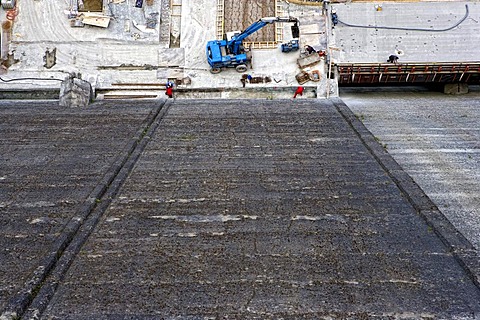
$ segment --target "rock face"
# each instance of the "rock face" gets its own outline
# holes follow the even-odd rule
[[[59,101],[59,106],[72,107],[86,107],[93,99],[93,93],[92,88],[90,83],[75,76],[70,76],[62,82],[60,90]]]

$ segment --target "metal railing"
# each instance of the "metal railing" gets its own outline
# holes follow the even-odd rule
[[[480,62],[464,62],[460,63],[444,62],[434,62],[430,63],[404,63],[400,64],[370,63],[341,63],[336,65],[338,73],[338,85],[374,84],[423,83],[455,83],[459,82],[475,84],[480,84]]]

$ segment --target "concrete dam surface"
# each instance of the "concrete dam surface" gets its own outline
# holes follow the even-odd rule
[[[476,249],[480,249],[480,171],[480,162],[478,161],[480,134],[480,126],[478,122],[480,115],[478,91],[472,91],[467,95],[449,96],[436,92],[428,92],[419,88],[416,93],[411,92],[407,95],[403,92],[394,90],[370,88],[361,91],[357,90],[346,90],[342,94],[342,99],[378,140],[401,166],[420,186],[462,234],[466,236]]]
[[[2,24],[0,93],[0,320],[27,319],[390,319],[480,319],[480,158],[479,94],[480,72],[477,44],[480,40],[480,1],[435,1],[339,2],[263,0],[145,0],[86,1],[87,12],[79,15],[74,8],[81,2],[48,0],[17,1],[14,10],[3,0],[0,15]],[[206,41],[223,38],[225,32],[242,29],[264,16],[290,16],[299,18],[299,50],[285,53],[279,47],[294,37],[289,24],[270,25],[251,38],[253,59],[243,75],[231,67],[212,75],[205,53]],[[435,82],[457,85],[448,96],[417,87],[400,91],[395,87],[343,88],[347,85],[409,82],[419,84]],[[58,106],[76,96],[56,100],[63,80],[75,74],[85,107]],[[175,81],[173,99],[165,99],[165,82]],[[292,99],[299,84],[305,87],[302,95]],[[305,45],[320,51],[306,56]],[[395,64],[386,61],[393,54],[399,57]]]
[[[0,319],[160,319],[274,319],[283,318],[322,319],[368,318],[377,319],[478,319],[480,312],[480,293],[478,285],[478,254],[472,244],[457,231],[435,204],[363,125],[356,109],[355,114],[338,98],[319,100],[311,99],[257,100],[166,100],[98,101],[85,108],[62,108],[54,101],[0,102],[1,200]],[[363,111],[370,123],[370,111]]]

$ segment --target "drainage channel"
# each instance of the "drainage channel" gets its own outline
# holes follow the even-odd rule
[[[80,210],[69,222],[45,257],[21,290],[10,301],[0,316],[0,320],[27,319],[39,319],[42,313],[48,305],[56,290],[82,246],[95,228],[98,222],[123,184],[173,102],[169,100],[158,103],[135,135],[125,147],[117,161],[113,163],[108,171],[86,199]]]

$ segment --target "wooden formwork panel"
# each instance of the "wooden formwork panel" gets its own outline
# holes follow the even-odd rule
[[[83,0],[83,8],[79,8],[81,9],[78,11],[85,12],[102,12],[103,8],[103,0]]]
[[[224,31],[227,32],[239,30],[241,31],[245,29],[254,22],[264,17],[271,17],[277,15],[276,8],[276,0],[223,0],[224,20]],[[246,39],[249,42],[272,42],[276,41],[275,32],[275,23],[264,27]]]

